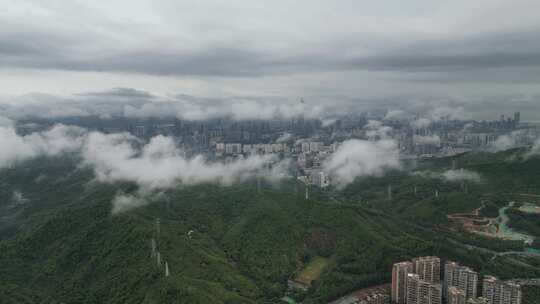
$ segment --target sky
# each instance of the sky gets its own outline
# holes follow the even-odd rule
[[[207,118],[225,113],[238,119],[263,118],[306,111],[311,116],[380,107],[416,111],[440,107],[462,107],[476,119],[494,118],[521,109],[524,120],[536,120],[540,111],[540,40],[539,1],[529,0],[380,1],[340,0],[332,1],[310,0],[242,1],[238,0],[156,1],[131,0],[127,1],[46,1],[0,0],[0,108],[10,116],[26,111],[61,116],[103,112],[120,104],[122,113],[134,116],[169,112],[172,107],[187,118]],[[299,108],[297,101],[303,97],[309,106]]]

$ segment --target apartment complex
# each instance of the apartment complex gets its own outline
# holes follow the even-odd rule
[[[521,286],[512,282],[508,282],[502,281],[495,277],[491,276],[486,276],[483,280],[483,297],[487,299],[487,304],[521,304],[521,300],[522,296]]]
[[[412,262],[408,261],[394,264],[392,272],[392,283],[391,298],[393,303],[400,304],[442,304],[442,287],[440,284],[440,260],[438,257],[428,256],[414,258]]]
[[[469,304],[488,304],[488,300],[487,299],[483,297],[478,297],[480,298],[474,298],[468,299],[466,303]]]
[[[422,280],[418,274],[408,274],[407,279],[407,304],[442,304],[442,290],[440,284],[435,284]]]
[[[440,258],[433,256],[427,256],[425,257],[417,257],[412,260],[414,273],[419,275],[420,279],[427,282],[432,283],[440,283]]]
[[[447,300],[449,297],[449,291],[451,287],[456,287],[460,289],[464,292],[466,299],[475,298],[477,297],[478,273],[474,271],[470,268],[465,266],[462,266],[455,262],[449,261],[445,263],[444,272],[444,291],[443,295]]]
[[[401,262],[393,265],[392,274],[391,297],[392,303],[399,304],[440,304],[444,303],[451,304],[522,304],[522,292],[520,282],[502,281],[492,276],[484,276],[482,293],[482,297],[478,297],[479,274],[470,268],[448,260],[444,265],[444,274],[441,286],[440,258],[432,256],[414,258],[410,261]]]
[[[407,280],[408,274],[413,273],[413,264],[410,262],[401,262],[393,265],[392,273],[392,277],[391,298],[392,302],[398,304],[406,304]]]

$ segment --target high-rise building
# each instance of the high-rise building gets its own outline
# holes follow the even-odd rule
[[[417,274],[408,274],[407,279],[407,285],[406,304],[442,304],[442,289],[440,284],[434,284],[420,279],[420,276]]]
[[[455,286],[462,290],[465,294],[466,299],[473,298],[477,298],[478,273],[474,271],[468,267],[459,265],[458,263],[449,261],[445,263],[444,272],[444,277],[443,296],[448,299],[448,292],[451,287]]]
[[[412,260],[413,266],[413,273],[418,274],[421,280],[431,283],[440,283],[440,258],[433,256],[428,256],[424,257],[417,257]]]
[[[407,276],[406,291],[406,303],[409,304],[417,304],[418,302],[420,279],[418,275],[416,274],[408,274]]]
[[[483,280],[483,297],[487,299],[487,304],[521,304],[522,298],[521,286],[515,283],[502,281],[492,276],[486,276]]]
[[[465,292],[461,289],[457,287],[453,286],[452,286],[448,288],[447,293],[447,303],[450,304],[464,304],[466,303],[466,299]]]
[[[328,177],[324,171],[314,170],[316,171],[311,172],[310,175],[311,183],[320,188],[324,188],[330,185],[330,181]]]
[[[442,286],[439,284],[429,284],[428,289],[428,300],[430,301],[424,302],[420,302],[420,304],[442,304]]]
[[[467,300],[466,304],[488,304],[488,303],[487,299],[483,297],[478,297],[480,298],[471,298]]]
[[[392,274],[392,279],[391,298],[393,303],[400,304],[406,304],[407,284],[407,275],[413,272],[413,264],[410,262],[401,262],[393,265]]]

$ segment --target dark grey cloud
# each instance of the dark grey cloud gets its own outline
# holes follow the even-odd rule
[[[141,99],[145,99],[149,100],[155,97],[154,95],[148,92],[142,90],[138,90],[133,88],[124,88],[118,87],[120,88],[115,88],[108,90],[96,92],[87,92],[75,94],[78,96],[87,97],[92,97],[105,98],[110,97],[115,98],[120,97],[118,98]]]
[[[187,53],[162,53],[158,51],[126,53],[102,58],[58,58],[56,52],[53,48],[47,53],[37,45],[34,49],[26,48],[27,53],[20,52],[15,44],[4,46],[4,52],[11,52],[19,54],[13,57],[9,56],[0,59],[1,67],[79,71],[138,73],[153,75],[168,75],[237,77],[275,75],[323,71],[356,70],[413,72],[451,72],[490,69],[491,68],[540,67],[540,52],[535,50],[511,50],[496,52],[489,50],[489,43],[483,52],[464,53],[457,47],[444,53],[428,52],[419,45],[417,51],[411,50],[407,52],[394,51],[372,56],[355,55],[348,58],[340,58],[339,50],[333,50],[327,54],[306,54],[302,56],[283,57],[278,54],[264,53],[246,49],[219,48]]]
[[[366,59],[351,60],[350,65],[352,67],[362,68],[362,67],[375,70],[401,70],[410,72],[419,71],[441,71],[470,70],[488,68],[517,67],[523,67],[540,66],[540,52],[520,53],[492,53],[488,52],[479,54],[451,54],[447,55],[443,54],[422,54],[416,55],[412,54],[402,55],[397,55],[394,57],[377,57]]]
[[[176,108],[172,104],[179,103],[190,108],[189,113],[205,116],[198,110],[238,112],[237,118],[250,116],[249,106],[276,103],[276,107],[265,107],[264,118],[283,111],[282,104],[294,104],[302,95],[321,108],[328,104],[339,105],[340,111],[379,107],[415,109],[438,106],[442,104],[464,106],[500,95],[507,101],[507,94],[522,94],[530,97],[539,92],[536,82],[540,80],[540,28],[536,12],[540,7],[540,2],[529,0],[504,1],[492,0],[435,2],[424,0],[411,0],[405,5],[391,1],[373,2],[346,0],[337,3],[322,0],[296,1],[277,0],[264,5],[237,0],[231,0],[224,4],[201,0],[196,6],[190,1],[121,0],[93,3],[67,1],[35,2],[0,0],[0,6],[8,8],[0,12],[0,80],[6,94],[25,95],[24,107],[55,116],[67,112],[91,115],[109,110],[113,113],[123,113],[128,105],[130,113],[159,115]],[[44,92],[65,95],[56,99],[27,93]],[[503,101],[492,109],[508,107]],[[530,101],[512,101],[529,106]],[[45,100],[50,104],[46,109],[42,108]],[[107,90],[113,86],[125,89]],[[186,96],[173,96],[182,91]]]
[[[176,49],[163,44],[146,49],[114,49],[97,55],[83,51],[89,42],[82,39],[61,37],[42,32],[28,33],[2,33],[0,28],[0,38],[3,42],[0,46],[0,67],[5,68],[47,69],[73,71],[117,72],[156,75],[207,76],[234,77],[276,75],[324,71],[356,70],[414,72],[439,72],[480,71],[493,68],[523,68],[540,67],[540,28],[528,29],[523,30],[519,29],[495,33],[452,35],[448,37],[422,37],[408,39],[404,37],[402,42],[397,43],[390,41],[385,44],[384,39],[372,44],[367,43],[369,48],[367,53],[357,47],[361,43],[352,36],[348,42],[337,39],[317,43],[310,48],[301,48],[292,52],[284,52],[277,50],[262,50],[250,45],[243,46],[209,45],[201,48],[187,49]],[[91,34],[92,39],[102,39],[101,43],[107,42],[109,38]]]
[[[148,52],[139,52],[121,55],[94,62],[83,62],[73,68],[122,71],[125,72],[144,73],[160,75],[197,75],[220,76],[249,76],[260,75],[269,64],[265,62],[263,54],[257,54],[256,52],[244,49],[220,48],[213,48],[184,54],[180,53],[159,53],[158,51]]]
[[[2,42],[0,45],[0,55],[9,57],[4,59],[6,63],[12,62],[16,64],[18,60],[25,58],[29,59],[33,58],[37,59],[41,56],[49,56],[56,53],[57,54],[64,46],[68,45],[67,41],[58,37],[45,34],[40,34],[32,32],[23,33],[19,32],[11,32],[3,33],[0,29],[0,41]]]
[[[282,66],[292,66],[298,63],[286,61],[281,62],[269,60],[269,55],[245,49],[221,48],[214,48],[198,51],[181,53],[169,52],[156,50],[152,51],[139,51],[122,53],[99,58],[76,55],[72,57],[66,57],[58,56],[57,50],[51,49],[38,52],[31,52],[32,49],[25,46],[20,46],[21,50],[27,51],[27,53],[20,52],[17,44],[11,43],[5,51],[11,51],[18,56],[0,58],[0,67],[7,68],[43,69],[73,71],[116,72],[156,75],[213,76],[233,77],[246,76],[259,76],[268,73],[273,73]],[[37,45],[35,49],[41,49]]]
[[[405,47],[387,48],[382,48],[378,54],[371,56],[347,58],[339,65],[343,68],[398,71],[411,72],[449,72],[479,70],[483,69],[524,67],[528,68],[540,66],[540,28],[534,29],[519,29],[497,33],[471,34],[453,35],[449,37],[433,37],[408,41]]]

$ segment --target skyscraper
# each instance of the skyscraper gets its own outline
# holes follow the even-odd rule
[[[440,283],[440,258],[433,256],[428,256],[424,257],[417,257],[412,260],[413,266],[413,272],[419,275],[420,279],[427,282],[432,283]]]
[[[483,295],[487,300],[487,304],[521,304],[522,297],[521,286],[517,284],[509,282],[505,282],[500,280],[495,277],[491,276],[485,276],[483,280]]]
[[[392,274],[392,281],[391,298],[393,303],[402,304],[406,304],[406,298],[407,278],[408,274],[412,273],[413,269],[413,266],[411,262],[401,262],[393,265]]]
[[[466,299],[478,297],[477,296],[478,273],[474,271],[468,267],[459,265],[458,263],[449,261],[445,263],[444,272],[444,281],[443,296],[448,299],[448,294],[450,287],[457,287],[462,290],[465,294]]]
[[[454,286],[451,287],[447,289],[447,303],[450,304],[464,304],[466,303],[466,299],[465,292],[461,289]]]
[[[407,285],[406,304],[442,304],[442,290],[440,284],[434,284],[420,279],[420,276],[417,274],[408,274],[407,279]]]

